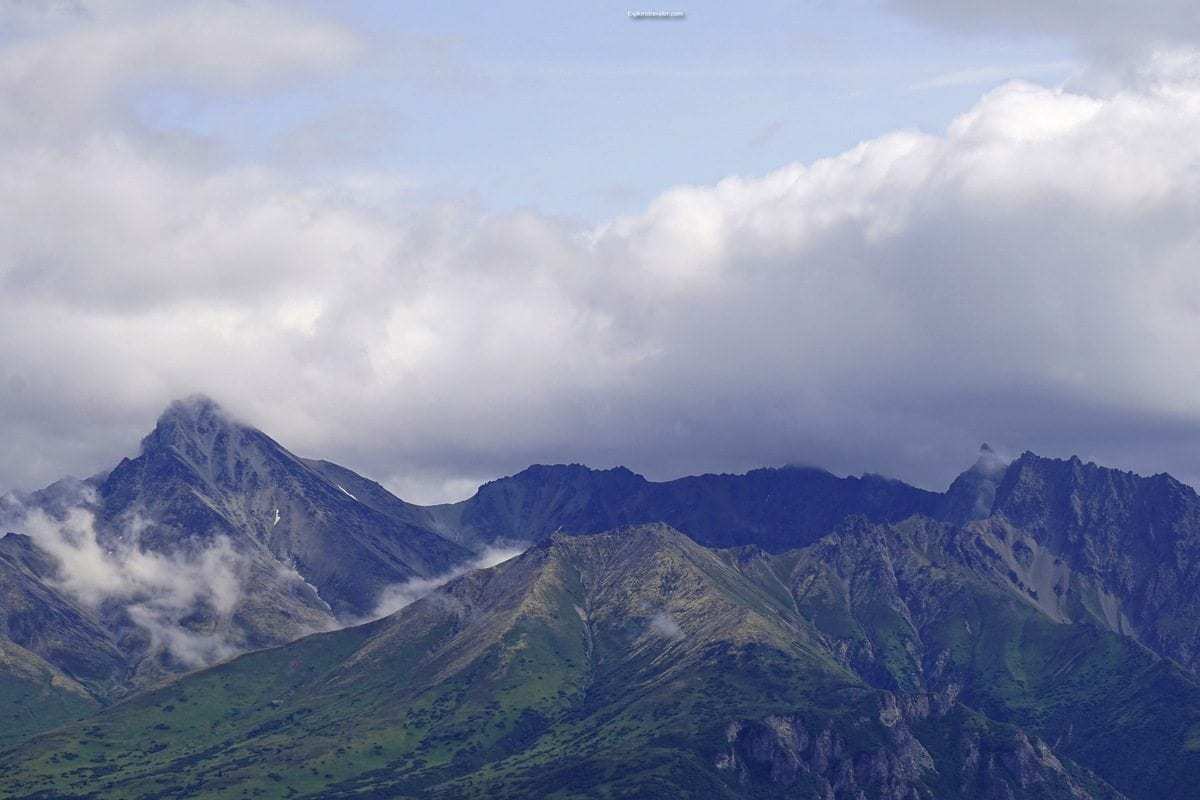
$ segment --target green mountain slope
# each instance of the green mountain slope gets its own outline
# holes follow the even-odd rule
[[[0,755],[0,792],[13,797],[531,797],[582,797],[1063,798],[1123,797],[1099,778],[1016,725],[998,722],[960,702],[958,685],[883,688],[860,675],[824,621],[804,612],[809,596],[793,589],[806,570],[804,553],[770,557],[754,551],[710,551],[664,526],[646,526],[602,535],[552,538],[514,561],[472,573],[385,620],[248,655],[122,703],[87,721],[55,732]],[[864,637],[883,636],[887,625],[858,623]]]
[[[82,686],[37,655],[0,637],[0,749],[15,745],[35,734],[84,717],[97,710],[98,704]]]
[[[1129,638],[1115,634],[1081,609],[1076,624],[1049,614],[1041,597],[1009,570],[994,568],[1003,563],[984,527],[953,528],[919,517],[892,527],[854,520],[815,546],[771,563],[784,571],[803,616],[813,620],[841,661],[875,684],[912,692],[953,692],[963,703],[995,720],[1013,724],[1054,744],[1057,753],[1089,766],[1131,797],[1186,797],[1200,782],[1200,684],[1194,675]],[[1076,587],[1064,587],[1060,601],[1070,606]]]

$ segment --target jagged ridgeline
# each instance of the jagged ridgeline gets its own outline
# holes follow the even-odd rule
[[[940,495],[879,477],[841,478],[820,470],[791,468],[654,483],[627,471],[539,466],[486,485],[463,504],[419,508],[341,466],[298,458],[201,398],[169,408],[138,454],[105,475],[5,501],[8,523],[26,526],[0,544],[0,698],[6,723],[0,748],[0,795],[7,797],[441,797],[1014,798],[1188,798],[1200,783],[1200,607],[1200,499],[1183,483],[1026,454],[1009,463],[984,447],[977,463]],[[528,550],[491,568],[467,571],[495,548],[519,543]],[[387,598],[414,596],[462,574],[387,617]]]

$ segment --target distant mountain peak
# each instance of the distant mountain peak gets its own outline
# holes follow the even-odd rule
[[[1004,459],[992,448],[985,442],[980,446],[978,458],[972,468],[973,471],[985,473],[991,475],[1004,471],[1007,467],[1009,462]]]
[[[993,507],[998,486],[1009,469],[1010,463],[998,454],[986,441],[980,445],[977,459],[971,467],[957,477],[944,495],[937,517],[959,524],[989,516]],[[1032,454],[1026,453],[1018,461]]]
[[[158,425],[169,424],[186,424],[193,425],[223,421],[229,423],[231,419],[227,412],[213,399],[203,394],[195,394],[172,401],[162,413],[158,420]]]
[[[136,466],[118,468],[123,472],[143,470],[158,481],[173,476],[194,487],[203,486],[202,492],[211,499],[223,491],[248,491],[253,480],[265,480],[269,463],[296,460],[283,447],[257,429],[239,421],[208,396],[195,395],[172,402],[160,415],[153,429],[142,440],[139,454],[133,461]],[[111,474],[105,483],[113,483]]]
[[[230,434],[251,430],[237,421],[217,403],[206,395],[196,394],[172,402],[160,415],[153,430],[142,441],[142,452],[163,448],[174,449],[194,460],[202,453],[210,451],[215,441],[221,438],[231,438]]]

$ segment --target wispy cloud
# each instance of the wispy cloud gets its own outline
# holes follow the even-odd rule
[[[967,3],[956,0],[889,0],[888,6],[932,26],[971,34],[1054,37],[1094,54],[1102,53],[1110,57],[1120,51],[1138,58],[1156,49],[1179,46],[1194,47],[1200,44],[1200,16],[1194,3],[1187,0],[1149,0],[1139,3],[1108,2],[1082,5],[1074,0],[1040,0],[1036,2],[1013,2],[1009,0],[977,0]]]
[[[435,577],[409,580],[386,587],[380,595],[376,608],[367,619],[372,620],[393,614],[416,601],[430,594],[443,585],[474,570],[490,568],[521,554],[528,548],[528,544],[508,544],[510,545],[485,548],[476,558],[456,568]]]
[[[651,617],[648,627],[649,631],[656,635],[673,640],[680,640],[684,638],[684,632],[678,623],[670,613],[666,611],[659,611]]]
[[[752,135],[746,144],[752,148],[761,147],[775,139],[785,130],[787,122],[782,119],[776,119],[763,126]]]
[[[239,630],[228,623],[243,595],[244,559],[223,536],[198,550],[164,553],[143,549],[138,538],[148,522],[134,518],[125,523],[121,536],[101,542],[87,489],[81,499],[86,505],[70,506],[60,518],[35,507],[14,516],[12,508],[7,524],[29,535],[35,544],[57,561],[57,571],[51,583],[83,606],[98,612],[107,604],[116,603],[148,637],[150,655],[165,651],[188,667],[199,667],[227,658],[245,649]],[[197,628],[186,620],[209,617],[213,624]]]
[[[1080,68],[1077,63],[1066,60],[1033,64],[1001,66],[986,66],[947,71],[910,85],[909,90],[915,92],[937,89],[995,84],[1014,79],[1031,79],[1058,75],[1065,76]]]

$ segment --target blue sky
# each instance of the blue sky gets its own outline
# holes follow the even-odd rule
[[[309,14],[346,25],[364,40],[367,49],[354,64],[332,75],[235,98],[183,90],[149,92],[137,99],[143,121],[156,128],[193,131],[222,141],[233,158],[285,161],[290,170],[316,173],[368,167],[393,171],[422,196],[473,196],[486,209],[528,208],[593,221],[639,210],[667,186],[714,183],[730,175],[757,176],[785,164],[830,156],[888,131],[910,128],[937,133],[984,91],[1015,77],[1060,84],[1076,70],[1070,43],[1047,36],[971,35],[936,30],[869,2],[761,3],[740,10],[727,3],[688,3],[683,21],[630,20],[628,4],[608,3],[420,3],[366,2],[308,2]]]

